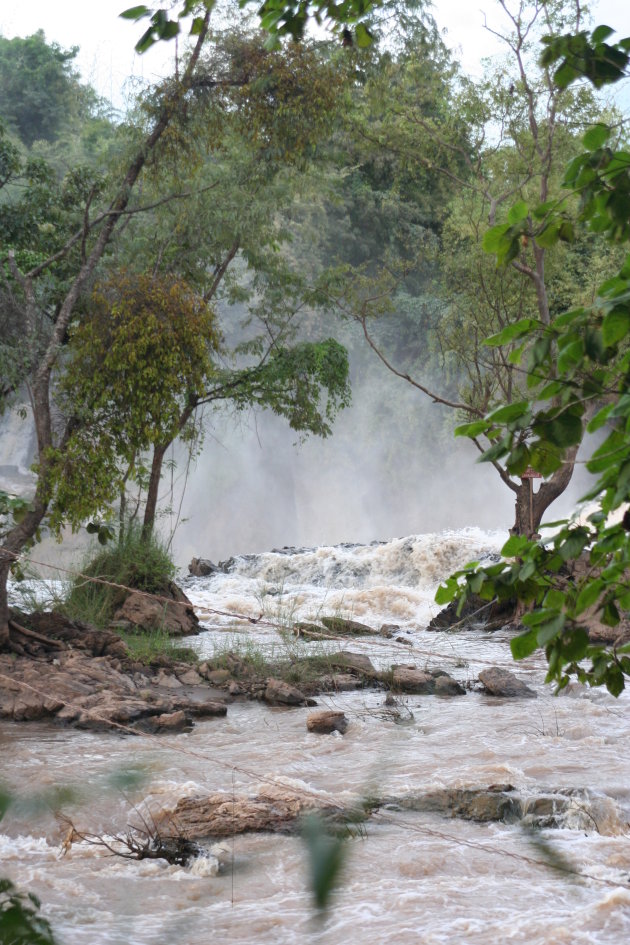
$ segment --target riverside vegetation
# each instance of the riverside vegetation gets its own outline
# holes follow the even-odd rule
[[[37,437],[36,490],[30,498],[0,491],[0,648],[11,665],[48,649],[62,673],[89,676],[85,653],[105,661],[113,683],[155,686],[150,714],[138,704],[122,723],[112,702],[109,721],[119,725],[161,719],[164,731],[188,727],[191,716],[226,710],[198,690],[208,683],[282,704],[302,703],[323,684],[340,687],[343,674],[403,691],[458,692],[448,673],[379,673],[346,657],[301,657],[266,665],[230,652],[197,668],[183,663],[155,612],[150,635],[138,645],[115,587],[91,582],[94,577],[158,596],[162,613],[183,613],[188,606],[171,586],[171,564],[155,539],[158,493],[167,449],[178,437],[194,453],[203,446],[202,408],[270,409],[301,435],[327,436],[350,395],[346,324],[329,334],[333,312],[357,323],[382,364],[462,421],[457,433],[469,437],[517,498],[513,534],[498,565],[474,565],[455,574],[438,593],[440,603],[472,595],[521,601],[517,614],[528,630],[511,642],[515,658],[544,648],[551,680],[565,688],[571,676],[619,695],[630,672],[627,643],[594,644],[587,634],[592,611],[611,627],[622,625],[630,605],[628,585],[630,466],[628,455],[628,262],[624,260],[630,172],[624,121],[588,91],[623,79],[628,70],[630,40],[610,43],[610,28],[586,29],[579,3],[538,0],[517,4],[500,0],[512,30],[504,36],[513,61],[479,84],[461,76],[421,3],[406,20],[398,43],[378,45],[380,11],[365,25],[370,4],[263,4],[262,25],[276,36],[275,46],[242,26],[213,30],[214,3],[184,0],[177,20],[142,6],[126,12],[129,19],[150,21],[137,49],[171,38],[188,22],[191,46],[176,75],[145,91],[123,122],[116,121],[72,70],[73,52],[46,43],[43,34],[0,43],[0,189],[1,274],[0,410],[12,409],[27,388]],[[118,632],[73,630],[79,658],[50,617],[9,612],[6,581],[44,530],[86,527],[111,547],[86,566],[64,606],[71,624],[78,618]],[[537,538],[542,515],[568,484],[585,431],[605,431],[605,440],[586,465],[599,479],[589,494],[598,506],[585,525],[564,522],[550,544]],[[3,880],[0,915],[31,941],[48,941],[52,934],[30,903]],[[48,99],[30,115],[9,103],[14,58],[33,55],[32,82]],[[300,37],[312,13],[333,18],[344,44],[284,43],[282,36]],[[79,699],[47,710],[80,724],[103,723],[103,709]],[[427,374],[430,362],[439,362],[444,386],[438,390]],[[324,856],[331,877],[340,851],[333,844]],[[446,424],[433,415],[432,431],[445,442]],[[530,469],[546,478],[532,497]],[[173,679],[187,691],[178,697],[165,693]],[[532,44],[545,33],[542,59]],[[56,80],[42,82],[42,62]]]

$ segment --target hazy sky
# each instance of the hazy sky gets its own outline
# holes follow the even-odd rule
[[[143,27],[119,19],[118,13],[134,4],[136,0],[100,0],[96,3],[89,0],[28,0],[22,3],[0,0],[0,33],[6,37],[30,35],[39,28],[44,30],[48,40],[54,40],[64,47],[79,46],[81,50],[78,65],[85,79],[91,82],[102,95],[119,106],[123,100],[125,79],[132,74],[148,80],[168,70],[174,54],[174,43],[162,44],[142,56],[136,55],[132,49]],[[434,8],[437,21],[447,32],[448,45],[461,50],[461,61],[468,72],[479,73],[481,58],[497,51],[496,40],[483,27],[485,10],[490,25],[501,25],[501,12],[494,0],[435,0]],[[591,5],[596,23],[608,23],[626,35],[630,34],[630,4],[619,0],[596,0]]]

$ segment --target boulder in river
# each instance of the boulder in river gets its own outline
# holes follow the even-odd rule
[[[343,650],[338,653],[329,654],[326,659],[331,667],[342,669],[348,672],[371,679],[377,678],[378,674],[370,659],[365,655]]]
[[[201,558],[193,558],[188,566],[189,573],[193,576],[206,576],[220,571],[221,569],[210,560]]]
[[[392,665],[390,672],[381,674],[382,680],[388,684],[395,690],[409,694],[436,694],[446,696],[462,695],[466,693],[463,687],[448,674],[443,671],[423,670],[414,666],[404,665]]]
[[[538,694],[512,673],[507,670],[495,666],[484,670],[479,675],[479,679],[488,695],[509,698],[536,698]]]
[[[196,634],[200,632],[199,621],[188,598],[176,585],[170,582],[166,594],[153,595],[138,591],[131,591],[114,614],[113,626],[122,626],[141,631],[165,630],[169,635],[176,636]]]
[[[294,686],[284,681],[270,677],[267,681],[266,687],[264,691],[264,700],[271,705],[299,706],[307,704],[307,698],[301,691]]]
[[[328,710],[324,710],[310,713],[307,719],[307,728],[309,732],[321,734],[331,734],[336,731],[343,735],[346,731],[348,726],[348,721],[344,713],[340,711]]]
[[[373,635],[377,632],[367,625],[350,619],[334,616],[336,617],[322,617],[321,622],[329,631],[339,636],[356,635]]]

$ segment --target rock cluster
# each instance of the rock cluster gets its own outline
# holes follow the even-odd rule
[[[395,797],[371,797],[368,806],[360,803],[351,807],[336,803],[332,798],[308,791],[297,792],[277,783],[265,787],[255,796],[246,796],[225,792],[201,796],[187,796],[179,800],[174,809],[153,813],[153,819],[161,835],[182,837],[188,840],[220,839],[248,832],[291,832],[297,828],[304,814],[315,811],[330,822],[357,824],[379,810],[394,818],[399,811],[412,811],[484,823],[521,823],[528,828],[564,828],[597,831],[604,834],[619,832],[620,821],[601,801],[580,790],[540,790],[537,794],[525,795],[509,784],[461,788],[446,787],[415,792]]]
[[[226,715],[227,694],[209,687],[198,673],[186,663],[146,666],[132,662],[121,639],[112,631],[100,631],[52,613],[29,617],[30,629],[39,636],[33,643],[39,645],[40,651],[36,659],[26,656],[0,655],[0,718],[18,721],[49,719],[82,728],[132,731],[175,732],[190,726],[193,719]],[[53,644],[46,647],[38,641],[46,638]]]

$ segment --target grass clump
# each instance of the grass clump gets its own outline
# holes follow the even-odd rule
[[[116,632],[126,645],[130,658],[145,665],[166,660],[198,664],[198,655],[192,648],[180,645],[163,629],[137,633],[117,628]]]
[[[124,602],[126,591],[104,584],[91,581],[88,578],[97,578],[130,588],[150,593],[162,593],[167,591],[176,569],[164,545],[156,535],[143,536],[140,527],[129,527],[121,540],[102,549],[94,556],[87,559],[79,569],[85,577],[78,577],[71,583],[61,609],[71,619],[80,620],[100,628],[108,627],[116,610]]]

